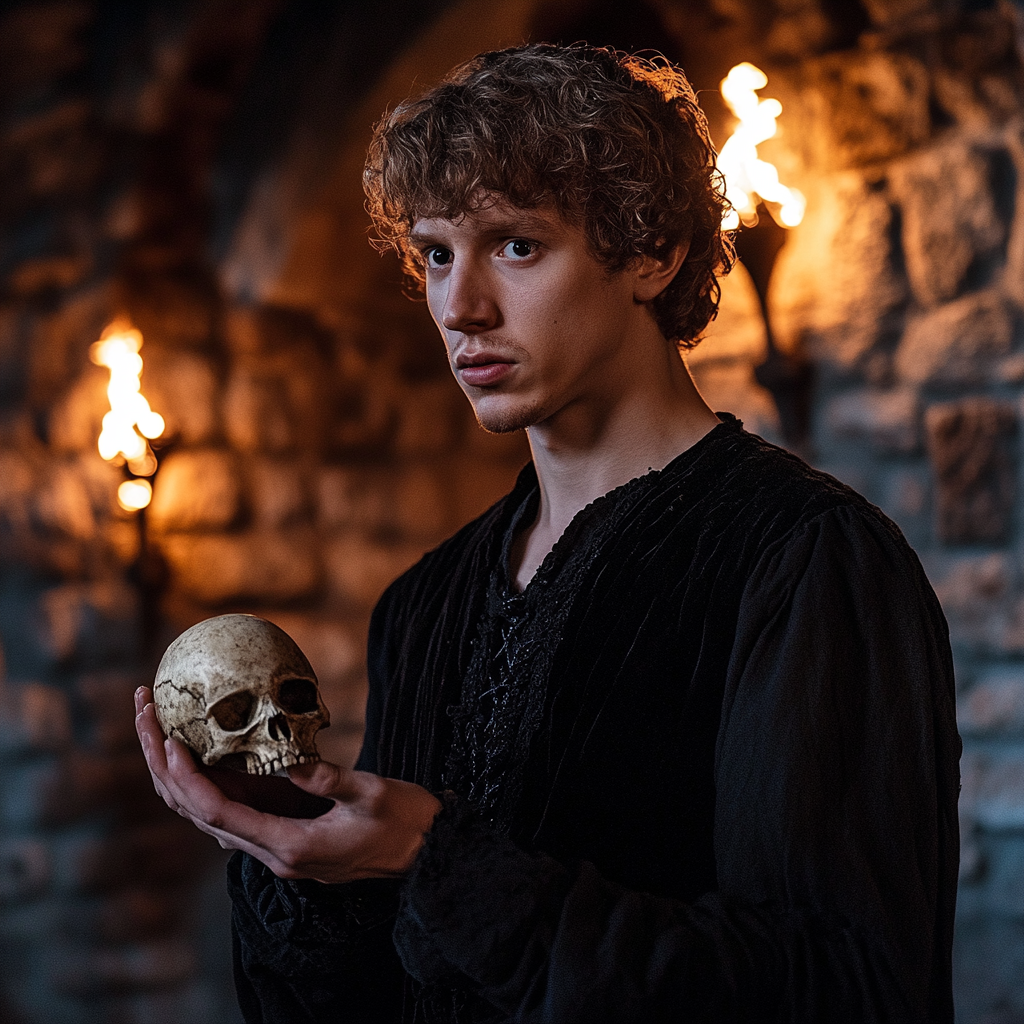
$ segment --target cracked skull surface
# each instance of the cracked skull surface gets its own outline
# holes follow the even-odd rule
[[[166,736],[179,738],[209,766],[216,764],[260,775],[271,775],[292,765],[319,760],[314,738],[317,730],[329,724],[329,714],[319,692],[317,679],[308,661],[291,637],[273,623],[252,615],[228,614],[205,620],[184,631],[167,649],[158,668],[153,690],[158,720]]]

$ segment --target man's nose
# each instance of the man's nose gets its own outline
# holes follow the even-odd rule
[[[443,327],[449,331],[472,333],[489,329],[497,324],[498,310],[491,290],[487,287],[486,276],[470,265],[459,266],[457,262],[451,269],[447,278],[447,286],[441,319]]]

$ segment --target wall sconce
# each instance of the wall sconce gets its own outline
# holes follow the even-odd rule
[[[771,393],[778,412],[783,439],[792,448],[806,455],[809,444],[813,365],[801,353],[781,350],[773,336],[767,302],[768,285],[778,252],[785,243],[787,230],[801,223],[807,202],[799,191],[781,184],[776,167],[758,157],[757,146],[777,133],[776,120],[783,110],[779,100],[758,98],[757,93],[769,81],[763,71],[748,62],[733,67],[721,84],[722,97],[740,122],[719,152],[718,165],[726,181],[726,196],[732,206],[723,219],[723,228],[736,229],[735,246],[755,285],[766,329],[767,357],[754,371],[756,380]]]
[[[107,389],[110,409],[104,416],[98,443],[99,453],[106,461],[125,466],[130,476],[118,485],[117,501],[124,511],[138,512],[139,548],[131,572],[140,590],[143,644],[148,649],[152,646],[158,630],[160,596],[166,582],[166,567],[159,553],[148,542],[145,510],[152,498],[151,479],[157,471],[158,463],[151,444],[164,433],[165,422],[162,416],[153,410],[141,392],[142,359],[140,352],[143,341],[141,333],[124,320],[109,325],[89,350],[91,361],[110,370],[110,378]]]

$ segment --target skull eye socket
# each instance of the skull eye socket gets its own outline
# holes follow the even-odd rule
[[[314,712],[319,709],[319,704],[316,685],[309,679],[286,679],[280,684],[277,703],[280,708],[289,714],[304,714]]]
[[[210,709],[210,713],[217,723],[224,731],[231,732],[237,731],[243,728],[248,724],[255,702],[254,696],[246,691],[239,691],[223,698],[214,704]]]

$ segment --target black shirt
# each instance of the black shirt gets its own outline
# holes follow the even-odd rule
[[[944,619],[916,558],[892,522],[848,488],[726,421],[664,469],[630,482],[581,511],[521,598],[533,628],[557,621],[545,654],[514,675],[532,689],[525,746],[513,732],[499,759],[526,758],[513,806],[471,806],[465,725],[475,679],[508,678],[493,650],[494,600],[516,520],[536,499],[536,477],[528,466],[511,495],[424,559],[388,590],[374,614],[369,646],[371,687],[361,767],[439,790],[458,784],[401,891],[391,942],[392,882],[335,887],[281,882],[255,862],[239,858],[232,867],[243,1003],[251,1020],[660,1020],[951,1021],[950,954],[956,876],[958,757],[951,664]]]

